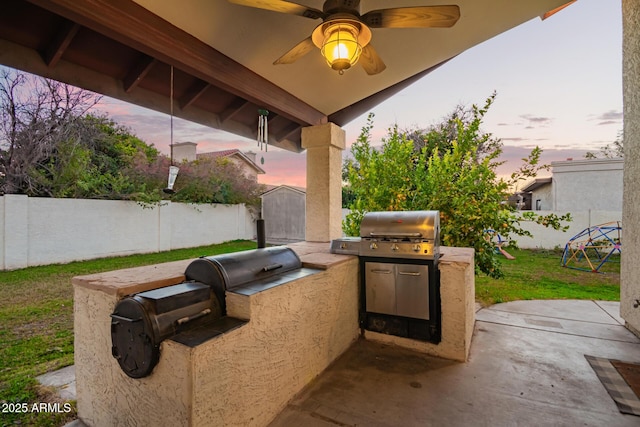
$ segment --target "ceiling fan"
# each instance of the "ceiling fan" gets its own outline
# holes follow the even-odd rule
[[[370,43],[372,37],[371,28],[407,28],[452,27],[460,18],[460,11],[458,5],[446,5],[390,8],[369,11],[363,15],[360,14],[360,0],[325,0],[322,11],[312,8],[283,0],[228,0],[235,4],[315,19],[320,19],[324,21],[314,29],[311,35],[299,43],[275,61],[273,65],[293,63],[316,47],[320,49],[329,66],[341,74],[359,60],[367,74],[374,75],[383,71],[387,67]]]

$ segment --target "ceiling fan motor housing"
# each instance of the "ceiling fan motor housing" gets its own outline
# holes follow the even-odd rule
[[[354,15],[360,16],[360,10],[359,6],[360,0],[326,0],[323,6],[323,12],[328,14],[343,13],[356,14]]]

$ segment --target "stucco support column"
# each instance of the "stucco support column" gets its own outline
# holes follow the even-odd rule
[[[628,328],[640,335],[640,307],[633,307],[640,298],[640,239],[640,57],[640,0],[622,0],[623,29],[623,77],[624,141],[623,216],[623,242],[621,272],[621,315],[625,320]]]
[[[329,123],[321,125],[303,128],[301,142],[307,153],[306,227],[306,241],[327,242],[342,235],[341,226],[342,215],[341,210],[342,199],[341,184],[342,152],[345,148],[345,131],[333,123]]]

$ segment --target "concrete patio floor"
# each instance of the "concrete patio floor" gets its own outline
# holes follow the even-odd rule
[[[640,340],[626,329],[619,315],[619,302],[552,300],[547,301],[519,301],[495,305],[478,311],[470,357],[467,363],[452,362],[368,341],[360,340],[295,398],[272,423],[270,427],[301,426],[511,426],[640,426],[640,417],[621,414],[583,355],[589,355],[640,363]]]
[[[583,355],[588,355],[640,363],[640,340],[626,329],[619,315],[619,302],[561,300],[519,301],[495,305],[478,311],[470,357],[467,363],[453,362],[361,339],[297,396],[270,425],[269,427],[408,426],[640,426],[640,417],[621,414]],[[67,426],[82,427],[83,423],[77,420]],[[73,371],[68,370],[68,383],[73,381]]]

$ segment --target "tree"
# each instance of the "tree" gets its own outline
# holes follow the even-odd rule
[[[56,147],[47,160],[31,168],[30,175],[37,184],[28,194],[38,196],[80,198],[120,199],[137,199],[143,193],[127,173],[138,153],[148,161],[155,161],[159,155],[159,151],[132,134],[130,130],[105,117],[88,114],[74,120],[74,127],[78,131],[68,134],[66,139],[59,141]]]
[[[601,147],[599,153],[587,152],[584,157],[587,159],[595,159],[600,157],[607,158],[620,158],[624,157],[623,140],[623,134],[621,130],[617,136],[616,140],[606,145]]]
[[[129,129],[116,123],[105,115],[90,114],[89,110],[98,103],[100,97],[92,93],[55,81],[11,70],[4,69],[0,75],[0,112],[3,116],[0,131],[0,192],[44,197],[92,198],[133,200],[145,203],[157,203],[168,197],[162,190],[166,185],[170,161],[154,147],[139,138]],[[173,200],[194,203],[244,203],[257,206],[262,187],[244,176],[240,169],[226,158],[212,161],[200,160],[182,165]]]
[[[1,177],[0,190],[4,193],[38,194],[37,177],[33,177],[33,171],[49,162],[61,143],[73,139],[86,139],[91,137],[83,133],[78,121],[87,111],[99,102],[100,97],[90,92],[52,80],[46,79],[4,68],[0,73],[0,173]],[[73,153],[73,147],[66,148]]]
[[[370,133],[374,122],[371,114],[360,136],[352,146],[353,159],[347,161],[345,166],[354,200],[343,225],[346,235],[358,235],[360,223],[364,214],[369,211],[400,210],[439,210],[441,219],[441,240],[444,245],[472,247],[476,250],[476,265],[479,270],[493,277],[501,277],[500,265],[492,243],[487,236],[487,230],[495,230],[502,235],[530,236],[529,232],[519,226],[521,220],[505,202],[508,197],[510,182],[498,179],[495,170],[500,163],[497,159],[501,153],[501,145],[491,142],[492,148],[478,152],[492,139],[491,135],[479,131],[482,120],[495,97],[494,93],[482,108],[472,106],[468,119],[454,118],[455,132],[451,133],[449,126],[435,127],[426,132],[435,136],[437,142],[432,145],[429,141],[417,152],[414,141],[410,140],[395,127],[391,128],[380,150],[373,149],[370,142]],[[561,221],[571,219],[567,216],[559,217],[555,215],[540,216],[530,213],[525,218],[557,229],[562,228]],[[540,150],[535,149],[520,170],[526,174],[535,176]],[[439,133],[438,129],[444,130],[446,134]],[[512,179],[520,179],[515,173]],[[456,139],[447,139],[454,134]],[[443,150],[441,144],[447,145]]]

